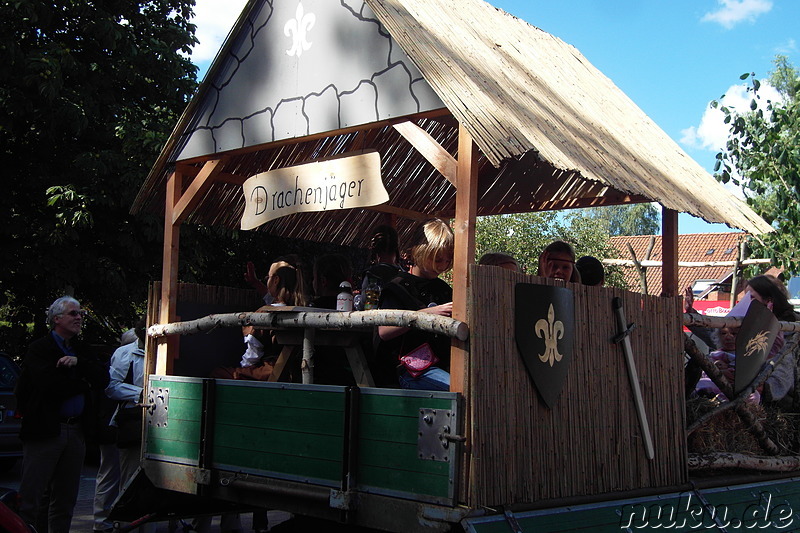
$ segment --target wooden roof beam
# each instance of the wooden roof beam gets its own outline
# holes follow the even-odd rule
[[[435,214],[425,213],[397,207],[385,204],[364,208],[366,209],[391,215],[400,216],[411,220],[415,220],[419,221],[426,220],[434,216],[439,216]]]
[[[393,125],[394,129],[403,137],[429,162],[454,186],[456,186],[456,179],[457,163],[455,158],[445,149],[426,131],[413,122],[408,121],[399,123]]]
[[[623,204],[652,202],[652,200],[643,196],[635,195],[615,194],[606,196],[582,198],[571,198],[540,202],[536,207],[536,211],[545,210],[555,210],[579,208],[598,207]]]
[[[221,158],[207,161],[187,189],[180,197],[176,203],[173,211],[172,224],[177,225],[183,222],[200,202],[203,196],[213,184],[223,165],[224,160]]]
[[[234,185],[241,186],[249,177],[242,176],[225,172],[217,173],[214,181],[226,183]],[[183,162],[176,163],[176,171],[181,173],[182,175],[194,178],[201,172],[204,167],[192,164],[188,164]]]

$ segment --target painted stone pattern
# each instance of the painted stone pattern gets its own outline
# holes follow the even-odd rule
[[[354,126],[444,107],[442,103],[401,48],[396,44],[363,1],[302,0],[266,0],[253,9],[226,55],[218,58],[219,67],[184,137],[178,160]]]

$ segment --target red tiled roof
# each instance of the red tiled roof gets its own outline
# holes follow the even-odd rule
[[[678,262],[688,262],[734,261],[737,257],[739,244],[746,234],[739,232],[730,232],[726,233],[688,234],[678,236]],[[631,244],[638,261],[645,260],[647,250],[652,238],[655,242],[649,260],[662,261],[661,235],[644,235],[642,236],[627,236],[611,237],[609,242],[618,252],[618,259],[632,259],[626,244]],[[710,280],[723,281],[732,274],[732,266],[679,267],[678,272],[678,287],[682,289],[691,285],[698,280]],[[660,295],[662,271],[660,267],[646,267],[648,293],[652,295]],[[625,280],[630,290],[640,291],[639,275],[634,266],[622,267]]]

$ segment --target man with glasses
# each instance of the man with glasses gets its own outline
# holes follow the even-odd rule
[[[22,420],[20,436],[23,442],[23,462],[20,489],[20,513],[23,519],[32,524],[40,531],[52,533],[69,533],[74,507],[77,499],[84,456],[86,431],[94,426],[93,394],[104,389],[108,382],[108,371],[99,359],[88,352],[78,339],[85,314],[78,301],[71,297],[65,296],[56,300],[47,311],[50,333],[30,345],[22,364],[22,372],[15,391]],[[49,501],[42,501],[46,494]]]

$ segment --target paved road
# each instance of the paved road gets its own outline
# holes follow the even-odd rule
[[[91,533],[93,529],[92,503],[94,495],[97,466],[86,463],[82,472],[79,496],[74,515],[71,531],[77,533]],[[0,487],[18,489],[20,477],[20,462],[18,462],[12,470],[6,473],[0,473]],[[274,526],[288,519],[290,515],[280,511],[269,511],[270,526]],[[245,532],[251,530],[251,518],[248,514],[242,516],[242,523]],[[158,523],[157,533],[168,533],[169,529],[166,522]],[[211,532],[218,532],[218,518],[214,517],[212,524]]]

